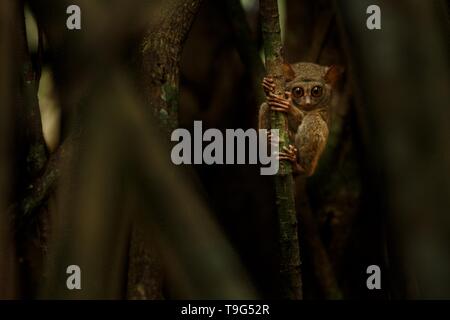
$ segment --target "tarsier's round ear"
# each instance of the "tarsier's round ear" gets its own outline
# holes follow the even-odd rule
[[[295,77],[295,73],[291,65],[286,63],[284,63],[283,66],[283,73],[286,82],[293,80]]]
[[[344,68],[341,66],[336,65],[332,65],[328,67],[327,68],[326,73],[324,78],[326,79],[324,80],[332,86],[334,86],[340,78],[344,72]]]

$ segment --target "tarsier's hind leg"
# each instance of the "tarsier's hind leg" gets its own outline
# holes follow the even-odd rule
[[[315,139],[310,141],[299,150],[299,153],[305,155],[299,159],[301,164],[304,168],[306,176],[312,176],[315,172],[318,162],[323,151],[326,140],[322,139]]]
[[[304,170],[298,161],[298,150],[294,145],[290,145],[287,147],[283,147],[283,149],[279,152],[278,159],[279,160],[285,160],[291,162],[292,166],[292,171],[294,175],[301,174],[299,173],[304,173]]]
[[[325,148],[328,136],[328,128],[326,124],[322,119],[318,120],[314,119],[313,121],[309,121],[303,122],[301,126],[299,126],[296,138],[296,144],[298,148],[299,162],[304,171],[307,176],[313,175],[316,169],[319,159]]]

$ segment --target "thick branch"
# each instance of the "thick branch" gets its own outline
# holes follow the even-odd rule
[[[142,77],[142,84],[145,100],[158,119],[160,127],[169,134],[178,126],[179,86],[179,73],[182,49],[185,41],[201,2],[200,0],[188,1],[175,0],[167,2],[163,13],[158,22],[149,28],[142,44],[142,66],[140,70]],[[138,226],[134,225],[132,230],[129,260],[127,295],[128,299],[148,299],[161,298],[162,269],[158,253],[153,244],[142,242],[141,231]]]
[[[21,62],[21,73],[20,104],[22,108],[19,117],[22,117],[20,125],[22,126],[25,133],[25,142],[27,145],[26,157],[27,173],[30,177],[35,177],[43,168],[47,160],[47,149],[43,134],[42,124],[38,98],[39,77],[40,71],[34,69],[27,41],[23,3],[21,1],[20,9],[19,31],[20,29],[18,42]],[[41,32],[38,37],[42,37]]]
[[[65,276],[63,272],[70,261],[77,261],[83,268],[87,278],[83,290],[68,291],[62,278],[53,279],[48,291],[52,297],[109,297],[117,292],[117,273],[104,271],[109,269],[109,263],[117,263],[118,245],[123,244],[115,235],[128,215],[120,212],[123,200],[119,195],[124,192],[135,197],[139,210],[130,210],[142,227],[147,244],[153,245],[154,236],[164,245],[164,256],[170,269],[176,269],[178,295],[198,298],[255,298],[235,255],[203,204],[176,167],[170,163],[169,151],[162,147],[161,136],[143,115],[143,110],[130,83],[123,78],[124,71],[119,69],[104,75],[95,96],[87,102],[92,113],[86,120],[86,133],[83,137],[83,148],[80,148],[79,161],[73,162],[69,174],[69,180],[65,181],[61,201],[65,228],[59,228],[53,267],[49,272]]]
[[[15,251],[8,222],[9,218],[6,208],[10,197],[12,177],[12,160],[11,154],[13,135],[12,136],[14,107],[13,84],[17,73],[15,59],[14,41],[16,41],[14,34],[15,25],[17,20],[16,11],[17,6],[16,1],[10,0],[0,1],[0,97],[0,201],[0,299],[12,299],[16,297],[17,290],[16,273],[17,269]]]
[[[19,215],[17,218],[19,227],[22,225],[27,224],[35,218],[33,214],[37,208],[41,206],[48,197],[51,192],[53,191],[60,176],[62,163],[70,157],[70,149],[75,141],[74,137],[70,135],[63,143],[50,157],[41,175],[33,182],[28,187],[28,192],[18,206]]]
[[[172,0],[166,3],[165,8],[157,23],[151,25],[145,37],[142,47],[141,57],[142,61],[142,66],[141,70],[145,99],[146,103],[155,114],[158,119],[163,130],[169,133],[178,126],[178,108],[179,104],[178,99],[179,69],[183,45],[202,0],[192,0],[188,1]]]
[[[364,25],[366,17],[359,13],[373,3],[367,0],[352,2],[335,0],[342,22],[343,31],[352,42],[348,49],[354,63],[354,69],[364,108],[361,115],[368,125],[364,141],[366,145],[365,156],[369,170],[368,185],[372,191],[373,214],[386,213],[393,238],[405,257],[403,262],[407,269],[398,271],[402,274],[412,274],[416,276],[422,298],[439,298],[448,297],[450,293],[450,263],[447,238],[450,233],[447,210],[450,206],[450,172],[449,157],[450,143],[449,110],[450,93],[447,89],[450,85],[448,40],[448,27],[440,21],[442,12],[438,12],[435,3],[431,1],[379,1],[378,5],[383,8],[382,31],[367,37],[367,31],[359,26]],[[430,269],[431,264],[437,268]],[[412,297],[416,294],[414,289]]]

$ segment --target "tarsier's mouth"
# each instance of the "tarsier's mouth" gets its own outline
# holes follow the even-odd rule
[[[297,99],[293,98],[291,101],[293,105],[299,109],[304,110],[311,110],[315,108],[316,104],[308,103],[303,99]]]
[[[315,105],[311,104],[295,104],[300,108],[298,109],[309,111],[314,109],[315,107]]]

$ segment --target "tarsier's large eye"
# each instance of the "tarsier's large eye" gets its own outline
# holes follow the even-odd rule
[[[323,91],[321,86],[314,86],[311,91],[311,95],[314,97],[320,97],[322,95],[322,91]]]
[[[295,98],[299,98],[303,96],[304,95],[304,91],[303,88],[299,87],[295,87],[294,89],[293,87],[292,93]]]

